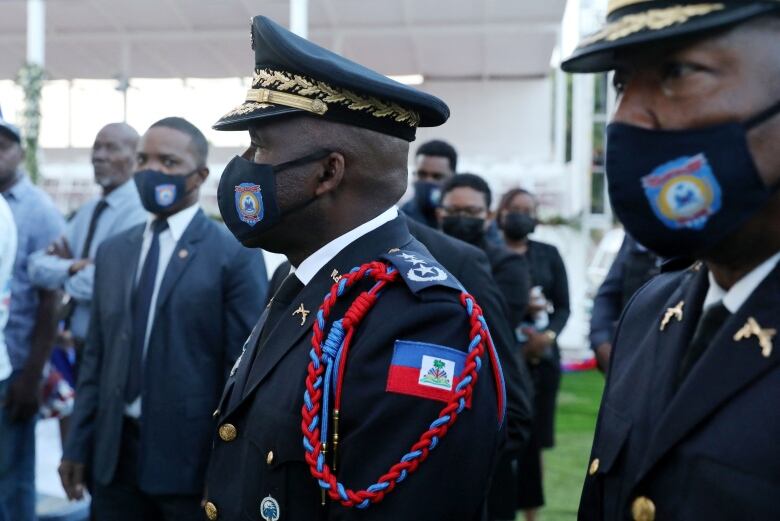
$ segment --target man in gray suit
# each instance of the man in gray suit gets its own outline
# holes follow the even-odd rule
[[[262,308],[266,283],[262,256],[241,246],[224,228],[207,218],[197,204],[200,187],[208,175],[206,164],[207,143],[201,131],[182,118],[167,118],[152,125],[140,142],[135,180],[141,200],[149,215],[148,222],[111,237],[102,244],[97,253],[92,314],[81,370],[71,428],[59,473],[69,498],[80,498],[83,494],[86,468],[92,473],[93,513],[97,520],[199,520],[214,409],[229,371]]]

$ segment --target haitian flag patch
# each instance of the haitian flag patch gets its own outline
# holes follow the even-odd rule
[[[396,340],[388,376],[386,391],[442,401],[447,402],[451,400],[453,396],[466,360],[466,353],[452,348],[421,342],[402,340]]]

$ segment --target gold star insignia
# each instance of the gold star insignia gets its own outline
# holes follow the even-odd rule
[[[761,328],[757,321],[753,317],[749,317],[744,326],[738,330],[734,337],[734,341],[739,341],[750,338],[754,336],[758,339],[759,345],[761,348],[762,356],[766,358],[770,356],[773,349],[773,338],[777,333],[777,329]]]
[[[301,316],[301,321],[300,326],[304,325],[308,316],[310,312],[306,310],[303,303],[301,303],[299,307],[291,314],[294,316],[300,314]]]
[[[667,325],[668,325],[672,318],[676,318],[678,322],[683,320],[683,313],[684,301],[681,301],[675,306],[667,309],[662,320],[660,327],[660,331],[664,331]]]

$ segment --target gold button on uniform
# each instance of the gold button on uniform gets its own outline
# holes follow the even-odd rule
[[[233,441],[237,435],[237,431],[234,425],[227,423],[219,427],[219,435],[222,440],[226,442]]]
[[[267,464],[270,465],[272,464],[274,459],[274,455],[273,451],[269,451],[267,455],[266,460]]]
[[[218,518],[218,512],[216,506],[211,502],[207,502],[204,507],[206,515],[209,520],[214,521]]]
[[[600,463],[600,461],[598,458],[594,458],[591,463],[588,472],[590,476],[595,475],[598,471]]]
[[[641,496],[636,498],[632,504],[632,516],[635,521],[654,521],[655,517],[656,509],[655,505],[651,499]]]

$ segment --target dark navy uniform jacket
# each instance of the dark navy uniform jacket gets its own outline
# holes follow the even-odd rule
[[[428,257],[428,251],[410,235],[403,219],[395,219],[350,244],[320,271],[294,299],[277,323],[258,327],[251,336],[234,376],[229,379],[217,415],[212,456],[207,477],[207,498],[211,505],[211,518],[230,520],[262,520],[261,502],[271,496],[278,506],[278,519],[294,521],[338,520],[479,520],[498,447],[503,440],[504,428],[499,426],[497,389],[489,359],[485,356],[471,403],[424,462],[379,503],[364,510],[345,508],[330,500],[322,507],[320,489],[304,459],[301,410],[312,335],[312,323],[326,293],[334,283],[333,272],[341,274],[364,263],[376,260],[396,248]],[[465,351],[469,343],[468,316],[459,301],[460,291],[444,285],[430,285],[422,290],[400,280],[387,287],[359,327],[350,348],[343,393],[337,476],[346,487],[359,491],[372,484],[405,454],[445,406],[445,402],[386,391],[395,340],[420,341]],[[339,318],[357,293],[352,293],[337,305],[333,318]],[[301,315],[292,313],[302,304],[310,313],[302,323]],[[261,327],[273,328],[258,342]]]
[[[676,390],[675,383],[680,361],[697,325],[708,286],[707,270],[700,263],[682,272],[663,273],[646,285],[630,302],[619,324],[579,513],[579,520],[653,519],[666,521],[735,520],[779,520],[780,516],[780,355],[777,347],[765,356],[755,336],[738,340],[734,337],[751,317],[763,328],[780,329],[780,267],[776,267],[735,314],[731,315]],[[668,309],[678,307],[682,301],[682,318],[671,316],[662,331],[661,324]]]

